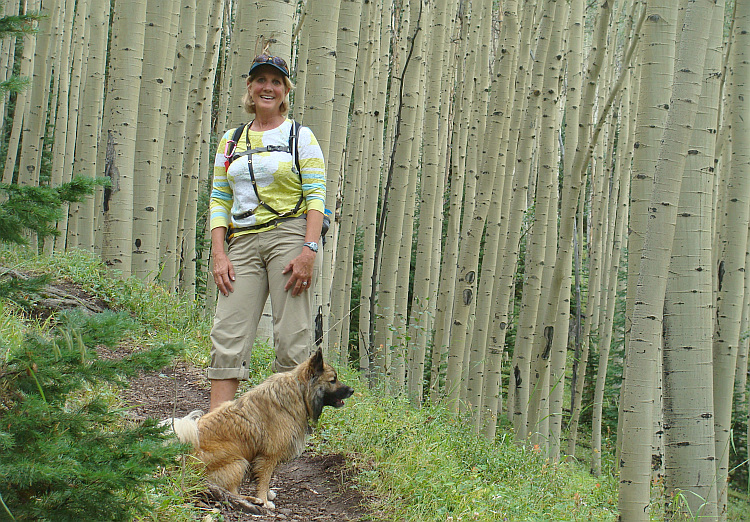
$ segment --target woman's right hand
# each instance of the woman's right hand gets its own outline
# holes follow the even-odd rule
[[[225,254],[214,256],[214,267],[213,272],[214,280],[219,290],[224,296],[228,296],[229,292],[233,291],[232,281],[235,281],[235,274],[233,266],[231,262]]]
[[[228,296],[229,293],[233,291],[232,283],[235,279],[235,272],[232,264],[225,252],[224,245],[224,239],[226,232],[226,228],[220,227],[212,230],[212,244],[213,272],[214,280],[219,290],[224,296]]]

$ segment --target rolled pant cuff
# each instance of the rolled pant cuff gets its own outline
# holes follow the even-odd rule
[[[211,380],[216,380],[237,379],[243,381],[249,379],[249,370],[245,368],[217,368],[209,367],[207,370],[207,378]]]
[[[287,366],[280,363],[279,363],[278,359],[275,359],[273,363],[273,371],[277,373],[290,371],[297,367],[296,366],[295,364]]]

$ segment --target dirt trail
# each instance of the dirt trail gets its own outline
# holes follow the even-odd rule
[[[276,509],[259,515],[244,513],[215,502],[207,503],[196,499],[196,504],[205,509],[207,514],[216,508],[226,522],[249,521],[260,522],[286,520],[303,522],[320,521],[363,521],[368,512],[366,499],[357,490],[352,488],[351,472],[343,455],[318,455],[309,449],[297,459],[280,467],[273,478],[271,485],[278,495],[275,501]],[[131,386],[123,392],[124,400],[132,407],[131,414],[136,420],[148,417],[161,418],[184,415],[195,409],[208,410],[208,382],[201,370],[180,362],[175,368],[165,369],[160,373],[147,374],[131,381]],[[252,485],[246,482],[240,492],[252,495]]]

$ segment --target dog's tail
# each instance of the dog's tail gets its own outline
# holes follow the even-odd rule
[[[170,426],[180,442],[190,444],[195,448],[199,448],[199,435],[197,421],[204,413],[202,410],[194,410],[186,416],[182,418],[170,418],[163,420],[159,423],[162,426]]]

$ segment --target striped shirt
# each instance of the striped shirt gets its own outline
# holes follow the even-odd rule
[[[325,165],[322,151],[310,128],[302,126],[297,142],[301,173],[301,177],[294,172],[294,152],[275,151],[254,153],[252,157],[253,171],[259,194],[263,202],[281,213],[293,210],[300,198],[301,193],[304,197],[299,211],[293,215],[298,216],[312,209],[325,213]],[[227,167],[228,161],[225,156],[227,144],[233,137],[235,128],[226,132],[219,143],[215,159],[212,191],[210,201],[210,229],[220,227],[235,228],[261,225],[279,217],[263,206],[260,206],[249,175],[248,156],[240,156]],[[237,142],[235,154],[250,149],[271,146],[288,148],[292,120],[286,119],[278,128],[261,132],[245,129]],[[269,229],[263,227],[245,232],[256,232]]]

